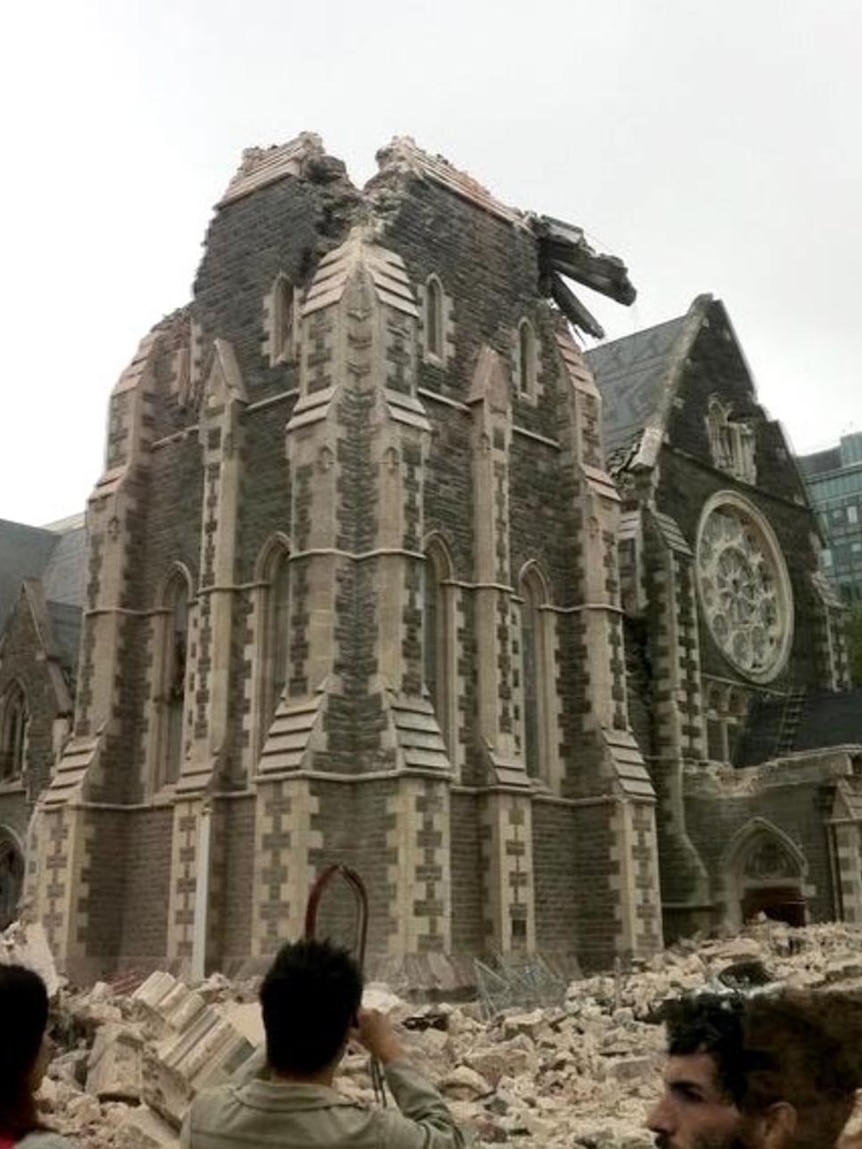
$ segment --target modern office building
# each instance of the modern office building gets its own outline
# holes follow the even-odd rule
[[[826,545],[820,557],[824,572],[837,588],[843,601],[848,604],[862,604],[862,431],[843,436],[838,445],[829,449],[801,456],[798,460],[810,501],[818,516]]]

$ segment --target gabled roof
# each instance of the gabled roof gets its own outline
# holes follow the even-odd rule
[[[586,356],[602,397],[604,442],[608,469],[616,474],[630,464],[650,466],[654,463],[685,361],[708,312],[714,307],[724,309],[707,294],[695,299],[686,315],[634,334],[596,347],[587,352]]]
[[[84,601],[85,533],[83,514],[48,527],[42,528],[0,519],[0,633],[4,627],[25,579],[40,579],[46,600],[80,609]]]

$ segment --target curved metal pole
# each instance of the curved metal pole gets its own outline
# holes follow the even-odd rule
[[[358,873],[350,867],[339,863],[333,863],[324,869],[317,877],[310,890],[306,910],[304,929],[304,937],[309,940],[315,938],[318,911],[324,890],[335,877],[341,877],[350,887],[353,892],[356,903],[356,961],[361,973],[364,969],[367,935],[368,913],[368,901],[366,889]],[[387,1105],[385,1085],[382,1068],[373,1056],[370,1063],[372,1083],[377,1100],[383,1107]]]
[[[363,971],[366,949],[368,912],[368,899],[364,884],[358,873],[348,866],[338,863],[334,863],[327,867],[319,874],[311,888],[308,899],[305,918],[304,935],[306,939],[313,939],[315,935],[318,909],[325,888],[335,876],[340,876],[352,889],[356,903],[356,960],[360,970]]]

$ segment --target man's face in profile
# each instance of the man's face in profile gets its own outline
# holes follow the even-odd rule
[[[669,1057],[665,1066],[663,1096],[648,1116],[647,1127],[654,1133],[657,1149],[740,1149],[743,1144],[740,1135],[742,1120],[739,1110],[717,1080],[715,1061],[709,1053],[696,1053],[688,1055]]]

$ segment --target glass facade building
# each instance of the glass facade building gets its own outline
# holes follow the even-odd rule
[[[842,437],[839,445],[830,449],[798,457],[798,462],[811,504],[819,519],[825,543],[821,558],[822,569],[848,605],[862,604],[862,431]]]

